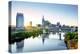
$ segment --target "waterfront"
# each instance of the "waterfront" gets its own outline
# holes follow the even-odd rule
[[[66,44],[64,42],[64,33],[61,33],[61,41],[59,38],[59,34],[57,33],[54,34],[52,33],[48,34],[42,34],[40,37],[40,35],[37,37],[33,38],[31,37],[23,40],[19,42],[15,42],[15,43],[10,45],[11,47],[11,52],[15,52],[13,53],[20,52],[31,52],[44,51],[57,50],[63,50],[67,49]]]

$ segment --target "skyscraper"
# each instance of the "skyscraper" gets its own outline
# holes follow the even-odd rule
[[[29,25],[32,27],[32,22],[31,20]]]
[[[44,21],[45,23],[44,17],[43,15],[42,20],[42,26],[44,26]]]
[[[24,27],[24,17],[22,13],[17,13],[16,18],[16,28],[19,29],[23,29]]]

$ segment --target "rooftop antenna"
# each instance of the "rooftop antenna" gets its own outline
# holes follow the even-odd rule
[[[23,9],[19,8],[18,9],[18,13],[23,13]]]

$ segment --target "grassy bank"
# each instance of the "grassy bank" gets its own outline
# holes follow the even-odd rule
[[[42,34],[43,33],[41,29],[34,29],[36,30],[29,31],[25,31],[16,33],[12,33],[9,37],[9,44],[11,44],[15,42],[18,42],[25,39],[26,38],[34,37],[32,38],[34,38]]]
[[[64,40],[68,49],[77,49],[78,47],[78,33],[76,32],[69,32],[65,34],[65,39]]]

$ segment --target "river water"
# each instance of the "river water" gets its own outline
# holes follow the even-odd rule
[[[59,34],[57,33],[54,34],[52,33],[48,34],[44,34],[37,36],[39,37],[31,38],[33,37],[25,39],[20,42],[16,42],[13,44],[9,45],[10,51],[14,53],[16,53],[21,52],[19,53],[26,52],[33,52],[46,51],[59,50],[63,50],[67,49],[66,44],[64,42],[64,34],[66,33],[61,33],[61,41],[59,38]]]

